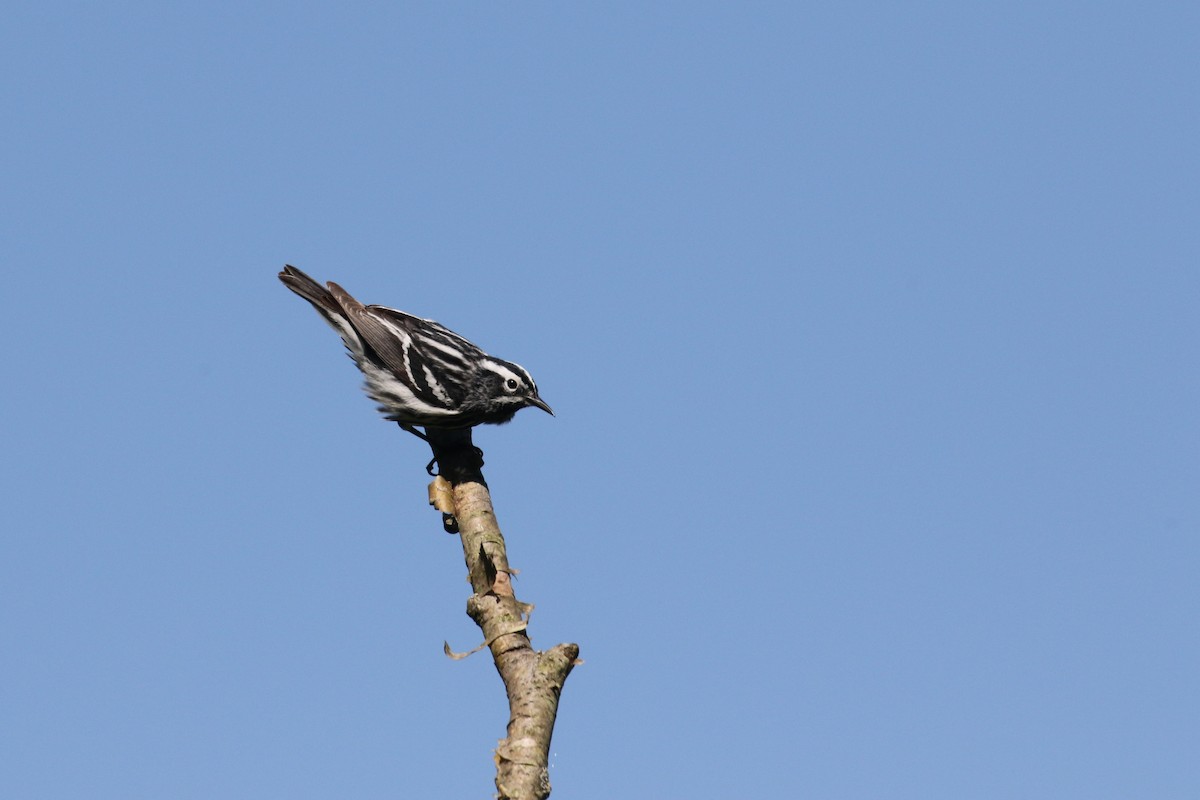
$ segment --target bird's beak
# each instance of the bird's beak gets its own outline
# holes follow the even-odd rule
[[[555,415],[551,407],[537,396],[534,396],[527,399],[528,404],[536,407],[546,412],[552,416],[556,416]]]

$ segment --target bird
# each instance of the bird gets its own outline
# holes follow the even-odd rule
[[[363,305],[335,282],[323,286],[298,268],[287,264],[277,277],[292,291],[310,303],[343,340],[349,354],[365,377],[363,389],[384,416],[420,438],[427,438],[414,428],[461,429],[483,424],[507,424],[519,410],[530,406],[554,415],[552,408],[539,396],[538,387],[527,370],[517,364],[491,356],[465,338],[434,321],[380,305]]]

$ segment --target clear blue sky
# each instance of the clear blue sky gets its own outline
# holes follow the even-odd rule
[[[427,449],[377,417],[335,335],[274,277],[285,261],[373,301],[437,319],[532,372],[558,417],[523,411],[511,425],[476,432],[538,646],[577,640],[586,661],[568,680],[553,748],[555,797],[591,798],[1198,798],[1200,560],[1200,232],[1200,13],[1193,3],[465,4],[110,3],[9,3],[0,37],[0,248],[6,272],[0,626],[0,796],[14,798],[488,798],[507,706],[488,655],[451,663],[440,650],[475,646],[460,549],[425,503]]]

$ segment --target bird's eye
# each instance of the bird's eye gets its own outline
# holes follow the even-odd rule
[[[510,378],[506,382],[506,388],[510,391],[515,391],[518,387],[518,383],[516,379]]]

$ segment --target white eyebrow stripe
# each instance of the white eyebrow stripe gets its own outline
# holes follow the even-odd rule
[[[489,360],[485,360],[482,364],[483,368],[488,369],[506,379],[513,379],[523,384],[529,384],[530,380],[526,376],[512,370],[502,364]]]

